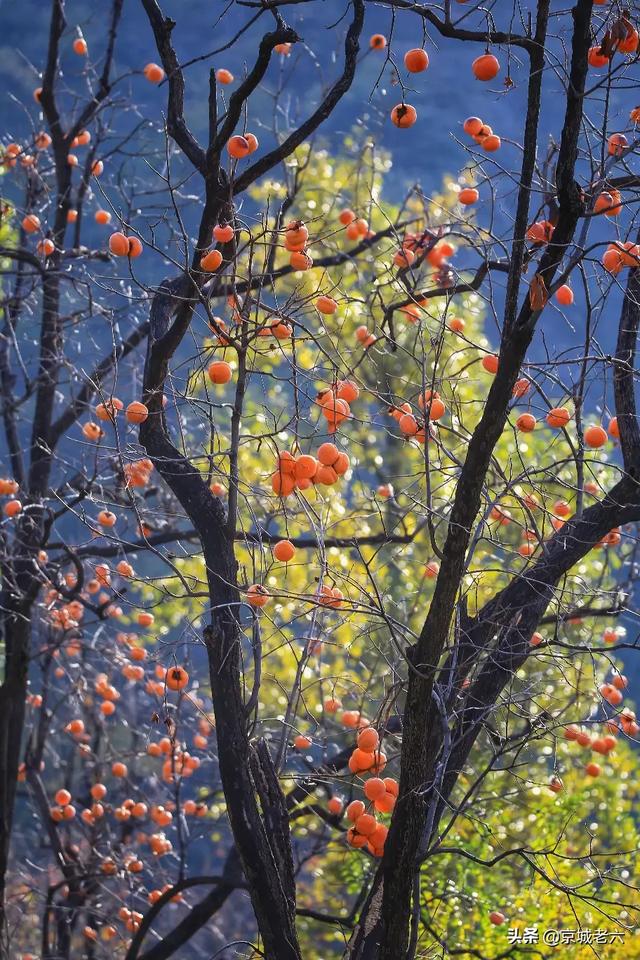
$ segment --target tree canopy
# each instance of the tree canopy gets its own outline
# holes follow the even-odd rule
[[[30,960],[264,957],[273,960],[553,957],[627,959],[638,938],[637,736],[634,695],[640,436],[636,407],[636,341],[640,319],[636,82],[639,44],[632,10],[588,0],[555,11],[548,0],[513,5],[351,0],[341,9],[313,0],[235,0],[215,20],[216,50],[184,43],[181,4],[115,0],[87,18],[72,0],[49,0],[50,27],[31,101],[1,141],[2,460],[0,544],[0,940],[3,958]],[[524,111],[519,128],[494,130],[479,117],[446,117],[458,166],[431,155],[423,99],[434,60],[457,57],[460,81],[487,108],[520,96]],[[396,155],[406,137],[438,173],[437,190],[404,180]],[[143,23],[147,62],[128,62],[122,38]],[[409,23],[415,47],[401,41]]]

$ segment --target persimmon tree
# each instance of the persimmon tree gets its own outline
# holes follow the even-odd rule
[[[73,4],[52,0],[49,39],[26,130],[3,140],[2,333],[0,360],[4,446],[1,607],[4,672],[0,695],[0,863],[3,951],[23,958],[263,956],[275,960],[337,954],[355,960],[426,956],[530,956],[535,947],[506,940],[504,923],[597,926],[631,937],[637,917],[634,740],[639,732],[622,669],[632,665],[640,456],[635,384],[639,307],[636,142],[637,31],[626,8],[582,0],[558,12],[545,0],[491,13],[477,4],[350,1],[337,24],[341,46],[325,83],[298,116],[289,99],[327,35],[307,13],[335,16],[321,4],[245,0],[225,10],[218,49],[184,50],[179,27],[154,0],[142,0],[150,62],[120,67],[121,0],[86,25],[73,22]],[[444,52],[461,62],[461,79],[484,98],[525,94],[521,129],[495,131],[479,117],[449,118],[459,164],[435,196],[415,185],[392,189],[382,130],[425,143],[421,101],[425,70]],[[330,123],[344,102],[355,116],[368,98],[385,114],[338,142]],[[210,86],[195,91],[207,123],[189,117],[190,78],[205,64]],[[395,39],[406,17],[422,41],[411,50]],[[565,115],[557,130],[543,108],[550,97]],[[609,957],[630,955],[621,939],[606,946]]]

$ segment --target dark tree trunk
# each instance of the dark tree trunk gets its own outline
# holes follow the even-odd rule
[[[28,677],[30,630],[29,612],[16,603],[17,598],[6,589],[1,594],[2,615],[0,621],[0,631],[6,656],[4,681],[0,687],[0,937],[5,941],[7,935],[5,894],[11,835],[13,821],[22,736],[24,724]],[[3,946],[8,949],[8,944],[2,942]]]

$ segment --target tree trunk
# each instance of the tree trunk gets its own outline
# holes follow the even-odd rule
[[[5,667],[4,680],[0,688],[0,945],[8,950],[6,909],[5,896],[8,864],[22,736],[25,716],[25,704],[27,692],[30,637],[29,611],[23,609],[6,587],[2,593],[0,601],[3,612],[0,621],[0,631],[5,653]]]

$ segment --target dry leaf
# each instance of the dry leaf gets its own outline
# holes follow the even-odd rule
[[[540,275],[536,274],[531,281],[529,293],[530,304],[533,311],[539,311],[544,308],[548,300],[548,293],[544,281]]]

